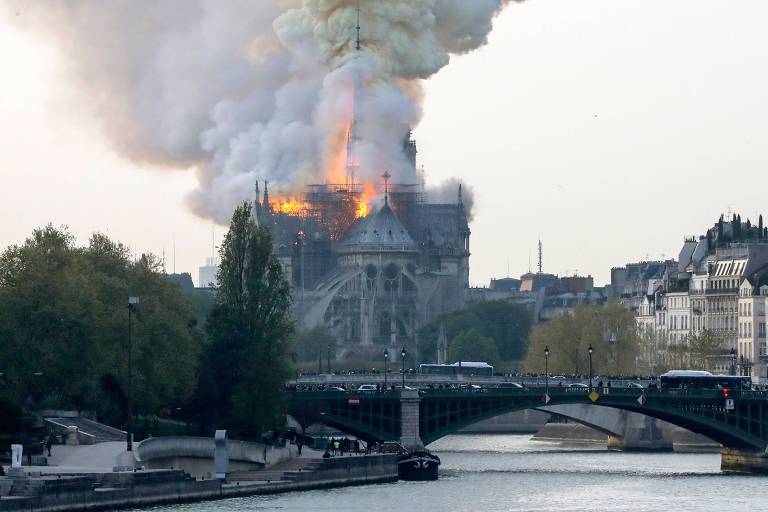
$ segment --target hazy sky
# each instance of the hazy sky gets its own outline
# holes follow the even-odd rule
[[[764,26],[768,3],[756,0],[531,0],[507,8],[498,19],[486,48],[455,59],[426,85],[425,117],[416,132],[420,160],[432,182],[458,176],[473,187],[477,197],[472,239],[471,282],[485,285],[490,277],[516,276],[535,266],[537,237],[544,243],[545,272],[592,274],[600,284],[609,279],[610,268],[630,261],[675,256],[684,236],[699,234],[729,208],[755,220],[758,212],[768,212],[768,94],[768,33]],[[174,242],[176,271],[189,271],[197,280],[197,268],[211,252],[211,224],[193,216],[184,205],[184,197],[195,185],[194,172],[141,167],[123,160],[113,152],[93,121],[60,93],[65,75],[58,50],[36,34],[18,31],[0,15],[0,55],[4,69],[0,99],[0,174],[0,246],[21,242],[33,228],[50,222],[68,225],[82,243],[92,231],[103,231],[140,251],[165,252],[170,272]],[[225,228],[216,227],[217,240]]]

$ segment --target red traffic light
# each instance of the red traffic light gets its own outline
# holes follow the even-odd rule
[[[724,398],[728,398],[729,396],[729,389],[724,387],[722,391]]]

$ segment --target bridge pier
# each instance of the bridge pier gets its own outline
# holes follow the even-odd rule
[[[758,474],[768,474],[768,454],[764,451],[749,451],[723,447],[721,450],[721,470],[729,472],[749,473]]]
[[[627,411],[619,411],[624,418],[624,431],[622,436],[608,435],[608,448],[617,451],[673,451],[672,434],[674,429],[673,425],[667,423],[652,417]]]
[[[418,390],[404,389],[400,393],[401,421],[401,433],[400,442],[402,446],[409,450],[419,450],[424,448],[419,432],[420,420],[419,404],[420,400]]]

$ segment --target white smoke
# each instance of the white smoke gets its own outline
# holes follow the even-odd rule
[[[355,52],[356,0],[104,0],[100,2],[8,0],[13,21],[51,36],[69,62],[73,88],[102,124],[115,148],[132,160],[174,167],[196,166],[200,185],[188,200],[197,214],[226,223],[236,202],[251,197],[255,179],[267,180],[278,190],[294,190],[306,183],[338,178],[343,171],[343,147],[354,104],[357,108],[358,154],[362,178],[375,179],[386,169],[398,182],[415,179],[402,151],[403,136],[421,120],[421,80],[429,77],[448,64],[451,54],[468,52],[486,43],[495,14],[510,0],[359,0],[362,50]],[[354,102],[355,84],[363,83]]]

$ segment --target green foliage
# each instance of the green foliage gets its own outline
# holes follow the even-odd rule
[[[636,361],[640,350],[640,342],[633,315],[617,302],[613,302],[603,307],[591,306],[578,306],[572,314],[567,314],[538,325],[531,334],[530,347],[525,363],[526,370],[532,372],[544,372],[544,347],[550,348],[548,367],[551,373],[587,374],[589,361],[588,348],[591,343],[594,350],[592,358],[594,374],[611,375],[625,375],[637,373]]]
[[[504,301],[491,301],[478,304],[468,308],[443,315],[423,328],[419,333],[419,352],[422,362],[432,362],[436,360],[436,350],[441,324],[443,325],[447,339],[451,340],[462,332],[474,330],[480,334],[493,340],[497,348],[499,359],[505,361],[522,359],[526,353],[529,333],[532,323],[531,313],[525,306],[514,304]]]
[[[136,413],[151,413],[165,406],[181,403],[189,396],[202,339],[201,333],[194,329],[191,308],[176,287],[168,283],[158,271],[160,262],[154,256],[144,255],[136,264],[130,260],[128,248],[100,234],[93,234],[87,247],[77,247],[68,229],[48,226],[33,232],[23,245],[8,247],[0,257],[0,364],[6,396],[14,402],[33,406],[96,410],[102,420],[116,424],[125,420],[125,401],[127,354],[127,301],[129,294],[142,297],[133,317],[133,381]]]
[[[296,354],[297,362],[311,362],[316,363],[320,357],[325,355],[329,345],[335,346],[336,340],[325,325],[321,324],[312,328],[298,331],[292,336],[291,341],[292,351]]]
[[[475,329],[467,331],[463,331],[456,336],[450,341],[448,349],[449,359],[452,361],[463,361],[486,362],[493,366],[497,366],[499,362],[499,357],[497,347],[493,338],[483,335]]]
[[[706,370],[707,368],[707,357],[715,355],[720,353],[720,341],[716,335],[710,330],[704,330],[697,334],[692,333],[687,336],[680,348],[680,351],[688,363],[688,368]]]
[[[234,211],[229,230],[221,246],[216,303],[207,320],[206,329],[210,341],[202,360],[195,403],[204,424],[218,428],[227,428],[244,435],[257,436],[264,432],[284,425],[283,385],[292,372],[289,356],[289,344],[292,325],[289,315],[290,298],[289,287],[280,264],[272,253],[271,235],[266,228],[254,224],[249,203],[245,203]]]

